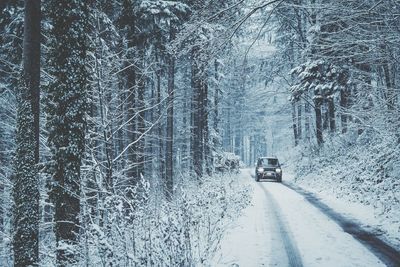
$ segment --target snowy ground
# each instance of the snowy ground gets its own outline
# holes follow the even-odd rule
[[[267,181],[256,183],[251,176],[252,170],[242,170],[242,174],[237,178],[245,185],[250,185],[253,190],[252,203],[237,220],[235,224],[228,232],[222,241],[220,250],[213,261],[213,266],[333,266],[337,267],[344,266],[386,266],[378,258],[363,245],[346,232],[334,221],[306,200],[304,196],[292,190],[283,184]],[[286,182],[291,175],[286,175]]]
[[[296,152],[290,155],[285,169],[292,168],[296,176],[295,184],[311,192],[329,206],[339,211],[345,216],[355,218],[369,231],[373,231],[400,251],[400,166],[399,147],[391,136],[384,137],[366,132],[362,136],[355,135],[344,136],[337,138],[328,139],[317,155],[304,147],[298,147]]]
[[[316,195],[325,203],[345,216],[357,220],[363,227],[369,231],[375,232],[380,235],[382,239],[384,239],[400,250],[400,217],[395,215],[400,215],[400,211],[393,210],[388,214],[382,213],[382,209],[367,202],[365,203],[361,203],[353,196],[349,195],[341,197],[342,191],[341,193],[342,188],[334,188],[333,181],[330,186],[322,185],[318,178],[308,174],[307,178],[303,178],[296,181],[296,185],[309,191]],[[388,206],[398,207],[399,203],[387,203]],[[354,198],[353,201],[350,199]]]

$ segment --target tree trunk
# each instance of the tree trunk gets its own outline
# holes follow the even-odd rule
[[[213,127],[215,134],[212,141],[214,151],[216,152],[220,149],[221,145],[219,125],[220,120],[219,116],[220,95],[218,67],[220,65],[216,59],[214,62],[214,76],[215,80],[214,101],[214,116]],[[210,161],[211,165],[210,168],[213,169],[215,168],[214,164],[214,160],[212,157]]]
[[[136,98],[136,92],[135,88],[136,84],[136,72],[135,67],[131,66],[126,69],[126,86],[127,88],[126,93],[128,94],[126,103],[127,105],[126,109],[127,113],[126,121],[128,121],[127,128],[127,141],[124,146],[128,146],[130,143],[135,141],[137,137],[136,133],[137,129],[135,116],[137,103]],[[127,172],[127,177],[129,180],[128,185],[135,185],[136,173],[136,167],[135,165],[137,161],[137,151],[136,144],[134,144],[129,147],[128,152],[128,156],[129,164]]]
[[[159,145],[158,149],[159,169],[159,174],[161,181],[165,181],[165,173],[166,175],[165,168],[165,161],[164,146],[164,142],[163,138],[161,138],[163,135],[163,126],[160,122],[158,126]],[[156,73],[157,77],[156,85],[157,89],[157,96],[158,110],[157,108],[158,114],[156,115],[160,118],[162,115],[162,109],[163,109],[161,97],[161,70],[159,69]],[[159,67],[160,68],[161,68],[161,63]]]
[[[232,101],[229,96],[227,100],[227,105],[228,107],[226,113],[227,111],[226,117],[227,115],[226,121],[224,124],[225,132],[224,130],[223,141],[223,147],[227,149],[228,152],[233,152],[232,143],[232,134],[231,121],[232,123],[231,114],[231,101]]]
[[[48,141],[52,154],[52,175],[54,180],[50,196],[55,204],[54,227],[57,245],[56,250],[56,266],[62,266],[77,265],[79,260],[80,204],[81,186],[81,162],[84,155],[86,126],[85,114],[87,113],[86,93],[89,86],[89,77],[87,60],[89,23],[89,7],[87,3],[76,0],[67,1],[49,1],[49,17],[53,26],[51,34],[52,38],[49,45],[51,70],[50,74],[53,78],[48,87],[47,112]],[[74,34],[70,34],[71,29],[74,29]]]
[[[236,155],[241,155],[242,141],[242,135],[241,131],[240,126],[235,129],[235,136],[234,141],[235,145],[234,152]]]
[[[95,65],[96,72],[97,76],[97,80],[96,85],[98,92],[98,103],[94,102],[93,106],[98,106],[97,110],[100,115],[100,121],[101,129],[97,129],[97,130],[101,136],[103,143],[100,149],[97,150],[98,157],[103,161],[105,161],[104,167],[105,169],[105,178],[103,182],[105,188],[107,192],[113,192],[114,185],[113,178],[113,145],[111,125],[107,125],[106,117],[107,111],[107,107],[105,106],[105,102],[111,102],[111,96],[107,96],[104,91],[104,86],[102,85],[103,75],[103,68],[101,64],[103,60],[101,51],[102,47],[101,41],[99,37],[99,32],[102,30],[98,27],[96,30],[96,42]],[[105,152],[103,156],[101,152]],[[97,145],[94,147],[98,147]]]
[[[13,240],[14,266],[38,266],[39,262],[39,201],[40,197],[39,188],[39,180],[37,166],[39,162],[39,105],[40,91],[39,87],[40,83],[40,39],[41,35],[40,28],[41,13],[39,0],[25,0],[25,7],[24,33],[23,46],[23,75],[20,89],[18,95],[18,107],[17,122],[16,145],[17,143],[16,156],[15,177],[13,189],[13,193],[15,206],[14,211],[14,231]]]
[[[192,165],[195,172],[198,178],[202,177],[203,173],[204,146],[203,141],[204,133],[202,113],[203,106],[202,108],[203,90],[203,79],[204,71],[197,46],[192,51],[192,106],[191,104],[192,112],[192,131],[191,151],[193,154],[193,160]]]
[[[299,100],[297,104],[297,133],[298,131],[297,137],[299,140],[302,139],[302,109],[301,100]]]
[[[137,86],[136,86],[138,90],[137,95],[137,106],[138,110],[137,125],[137,133],[135,139],[131,141],[137,141],[136,151],[137,155],[137,162],[135,163],[136,167],[136,171],[135,178],[136,178],[135,185],[140,183],[141,176],[144,176],[145,156],[145,137],[144,135],[146,130],[145,127],[145,109],[146,105],[144,100],[146,85],[146,77],[144,72],[145,64],[145,49],[142,45],[139,49],[140,53],[139,54],[140,65],[141,69],[137,72],[141,74],[137,81]]]
[[[330,119],[329,116],[329,112],[327,103],[328,102],[323,100],[323,101],[321,105],[321,110],[323,119],[322,120],[322,127],[324,131],[328,129],[329,127],[329,123]]]
[[[333,133],[336,131],[336,127],[335,110],[334,101],[333,96],[329,96],[328,101],[328,108],[329,120],[329,124],[330,132]]]
[[[386,64],[383,64],[384,75],[386,86],[387,93],[386,96],[387,96],[386,99],[387,107],[389,111],[393,111],[395,109],[396,97],[394,86],[393,87],[392,81],[389,64],[388,63],[384,63]]]
[[[341,90],[340,93],[340,99],[341,113],[340,118],[341,116],[341,121],[342,133],[346,133],[347,131],[347,123],[348,117],[346,113],[347,112],[348,104],[348,92],[345,90]]]
[[[316,124],[316,133],[317,141],[318,145],[321,145],[323,142],[323,136],[322,117],[321,109],[322,101],[322,97],[319,95],[317,95],[314,100],[315,106]]]
[[[373,107],[373,102],[371,96],[370,98],[371,90],[371,85],[372,81],[371,76],[371,65],[367,62],[363,62],[361,63],[357,63],[356,65],[359,69],[361,73],[360,76],[361,81],[365,84],[362,84],[363,88],[356,90],[359,92],[359,96],[364,101],[362,104],[363,113],[364,121],[368,121],[370,116],[369,117],[369,113]],[[361,135],[364,131],[364,126],[359,119],[355,120],[358,125],[358,135]],[[362,51],[366,51],[369,49],[362,45],[361,50]]]
[[[183,115],[182,122],[184,130],[183,132],[182,141],[182,148],[181,152],[182,158],[182,166],[179,166],[179,168],[183,168],[187,169],[189,168],[191,163],[189,161],[190,155],[189,157],[190,151],[190,144],[191,137],[187,138],[189,137],[187,136],[191,134],[186,134],[191,131],[189,130],[190,126],[190,122],[189,118],[191,118],[186,114],[190,113],[188,107],[188,103],[191,99],[188,99],[188,94],[189,96],[188,90],[184,90],[183,105],[182,110],[183,108]],[[185,73],[185,77],[190,75]]]
[[[140,88],[140,80],[141,80],[139,67],[141,64],[133,61],[139,57],[139,62],[141,61],[136,35],[136,20],[134,12],[132,8],[132,0],[122,0],[121,23],[120,27],[124,29],[126,42],[126,60],[127,60],[124,73],[126,81],[126,112],[127,129],[126,140],[124,147],[129,146],[127,153],[127,158],[128,164],[126,173],[127,177],[126,184],[130,186],[136,186],[138,179],[138,163],[140,155],[139,156],[138,149],[139,145],[137,141],[140,132],[138,123],[140,115],[137,115],[138,109],[141,104],[139,98],[141,88]]]
[[[167,125],[166,148],[166,169],[165,192],[168,201],[172,199],[173,189],[173,166],[174,162],[173,158],[174,132],[173,128],[174,126],[174,93],[175,87],[174,83],[175,75],[175,62],[174,55],[167,55],[168,65],[168,96],[167,119]],[[171,24],[170,29],[170,42],[175,38],[173,26]]]
[[[309,143],[311,135],[310,126],[310,119],[311,115],[310,104],[308,101],[309,98],[306,99],[304,107],[305,113],[305,137]]]
[[[205,170],[207,174],[207,175],[211,175],[211,155],[210,138],[208,108],[208,84],[205,78],[203,76],[202,84],[202,88],[201,111],[202,115],[201,116],[202,120],[203,134],[203,151],[204,155],[203,156],[205,164]]]
[[[219,64],[217,60],[215,60],[214,63],[214,76],[216,83],[214,95],[214,129],[218,136],[219,132],[219,119],[220,121],[219,114],[219,110],[220,94],[219,81],[218,68]],[[217,146],[221,145],[220,144],[217,135],[217,140],[215,140],[214,144]]]
[[[292,101],[292,118],[293,124],[292,124],[294,136],[295,147],[296,146],[298,145],[298,134],[296,118],[296,102],[294,101]]]

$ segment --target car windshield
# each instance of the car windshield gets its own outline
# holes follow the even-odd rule
[[[259,159],[258,164],[258,166],[277,166],[278,164],[278,160],[275,158],[261,158],[263,159]]]

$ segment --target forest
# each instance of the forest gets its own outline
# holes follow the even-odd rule
[[[395,0],[165,0],[0,0],[0,266],[212,266],[211,261],[230,223],[251,201],[251,190],[238,184],[233,173],[246,166],[252,167],[258,156],[275,155],[296,175],[294,182],[318,190],[327,190],[336,196],[373,206],[376,212],[400,227],[400,114],[399,110],[400,58],[400,2]]]

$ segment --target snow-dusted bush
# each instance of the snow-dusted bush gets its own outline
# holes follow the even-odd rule
[[[81,266],[205,266],[218,249],[220,241],[229,225],[248,204],[250,199],[249,188],[245,188],[235,181],[236,177],[231,175],[206,177],[199,181],[186,177],[171,202],[165,201],[163,197],[150,195],[151,189],[149,184],[143,180],[141,185],[137,189],[127,187],[123,191],[112,194],[106,193],[103,201],[97,203],[97,210],[82,210],[81,257]],[[54,240],[49,239],[49,248],[43,248],[42,265],[52,265],[55,259],[52,252]],[[140,198],[131,198],[132,195],[140,195]]]
[[[229,172],[233,171],[234,172],[238,172],[240,168],[244,167],[244,163],[240,161],[240,157],[239,156],[232,153],[227,152],[223,152],[216,155],[214,161],[215,170],[220,173]]]

